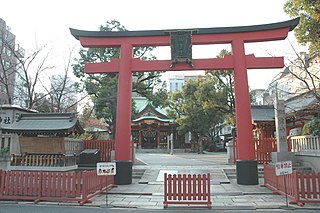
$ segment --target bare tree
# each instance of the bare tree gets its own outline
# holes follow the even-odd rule
[[[67,62],[65,62],[64,67],[64,72],[63,74],[59,74],[48,76],[48,79],[50,79],[50,87],[44,87],[49,95],[50,107],[50,111],[53,112],[62,112],[64,107],[63,108],[64,102],[64,97],[67,96],[68,92],[69,91],[65,91],[70,87],[72,87],[72,85],[67,85],[70,79],[68,78],[68,74],[70,63],[71,53],[70,51],[69,56]]]
[[[25,51],[17,45],[15,45],[15,36],[9,31],[5,25],[0,26],[0,54],[0,97],[1,103],[14,104],[18,104],[24,107],[44,112],[68,112],[77,110],[77,90],[76,83],[70,79],[72,72],[71,65],[73,58],[73,54],[75,47],[69,50],[68,55],[64,58],[64,53],[58,55],[63,55],[62,59],[64,63],[61,74],[49,75],[52,70],[61,62],[60,58],[55,58],[54,65],[50,65],[51,61],[52,49],[49,44],[38,47],[36,44],[36,50],[31,52],[25,57]]]
[[[288,53],[286,58],[287,64],[284,70],[277,75],[269,85],[267,92],[264,93],[264,104],[273,104],[275,96],[278,95],[278,98],[285,100],[301,95],[306,95],[309,97],[313,96],[320,104],[320,69],[319,65],[320,61],[320,57],[316,54],[310,55],[305,52],[298,52],[289,40],[292,50],[292,52]]]
[[[1,103],[14,104],[16,100],[20,100],[19,105],[32,109],[35,109],[36,102],[42,101],[48,94],[38,91],[41,76],[46,70],[51,70],[54,66],[47,65],[51,49],[48,49],[48,45],[44,45],[40,47],[36,47],[36,51],[31,51],[28,56],[25,56],[25,51],[20,46],[15,44],[15,36],[10,32],[10,28],[8,28],[4,22],[1,18],[0,23],[0,87]]]
[[[47,76],[51,83],[49,88],[44,85],[46,84],[42,82],[45,90],[49,97],[50,107],[50,112],[77,112],[77,104],[84,98],[77,99],[78,92],[78,88],[77,83],[71,78],[72,72],[71,65],[73,58],[74,51],[75,47],[72,48],[70,48],[67,56],[63,58],[64,65],[63,66],[63,73]],[[86,97],[86,95],[83,96]]]
[[[0,104],[17,104],[24,107],[37,110],[43,112],[76,112],[78,103],[87,97],[85,93],[78,101],[77,96],[78,83],[71,79],[72,71],[71,65],[74,55],[75,46],[68,51],[64,51],[62,47],[58,50],[63,51],[56,56],[52,56],[57,52],[53,50],[54,45],[46,44],[42,46],[35,45],[35,50],[26,52],[20,46],[15,44],[15,35],[11,33],[5,22],[0,18]]]
[[[17,73],[23,83],[25,95],[26,100],[25,100],[27,108],[34,109],[37,102],[42,101],[49,94],[37,91],[39,84],[41,81],[41,75],[46,71],[50,70],[54,68],[54,66],[47,66],[49,56],[51,51],[46,49],[47,45],[44,45],[34,51],[28,56],[24,58],[20,58],[16,55],[18,61],[17,66]]]
[[[311,56],[305,53],[299,53],[293,48],[294,51],[297,58],[293,61],[291,61],[290,66],[287,67],[289,74],[298,82],[300,83],[295,86],[296,93],[304,93],[308,92],[313,94],[313,96],[318,100],[316,101],[320,102],[320,69],[319,65],[320,61],[320,57],[317,55],[313,55]]]

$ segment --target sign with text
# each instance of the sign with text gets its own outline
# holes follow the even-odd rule
[[[98,163],[97,164],[97,175],[106,175],[104,176],[112,175],[116,175],[116,163],[108,162],[100,162]]]
[[[286,161],[282,162],[278,162],[275,164],[275,168],[276,176],[284,175],[289,174],[293,173],[292,172],[292,161]]]

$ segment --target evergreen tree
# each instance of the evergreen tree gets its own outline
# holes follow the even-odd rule
[[[305,45],[309,44],[309,51],[310,55],[316,54],[320,55],[320,0],[288,0],[284,6],[284,11],[292,17],[300,17],[300,22],[298,26],[294,30],[297,41],[302,44]]]

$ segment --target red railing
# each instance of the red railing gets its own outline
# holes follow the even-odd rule
[[[0,200],[32,200],[36,203],[40,201],[75,201],[80,203],[80,205],[89,202],[92,197],[104,191],[107,187],[111,187],[114,183],[114,179],[113,176],[108,176],[108,186],[107,185],[107,180],[105,176],[97,176],[96,170],[79,172],[55,172],[33,171],[4,171],[0,170]]]
[[[294,170],[292,174],[276,176],[275,171],[275,166],[264,164],[264,185],[272,190],[276,193],[283,195],[287,195],[291,203],[297,204],[301,206],[305,203],[320,203],[320,173],[301,173],[295,170]]]
[[[296,190],[299,192],[299,196],[296,197],[296,202],[299,203],[320,203],[320,172],[318,173],[313,172],[311,173],[303,173],[295,172],[294,174],[295,176],[297,188]]]
[[[168,204],[206,204],[210,209],[211,207],[210,184],[210,174],[198,175],[194,174],[193,175],[189,174],[177,174],[179,175],[173,174],[174,175],[165,173],[164,176],[164,208],[168,208]]]
[[[114,149],[115,151],[115,144],[114,140],[85,140],[84,143],[84,149],[99,149],[101,153],[101,157],[100,161],[103,162],[111,162],[112,160],[111,153]],[[132,140],[130,143],[130,158],[134,163],[134,143]]]
[[[284,195],[287,193],[288,198],[291,200],[295,200],[296,195],[297,193],[295,184],[294,177],[292,174],[277,176],[276,177],[275,167],[272,165],[264,164],[264,186],[265,186],[274,191],[273,193]],[[300,202],[299,205],[301,205]]]
[[[99,149],[101,153],[101,162],[111,162],[111,151],[115,150],[114,149],[114,140],[85,140],[84,143],[84,149]]]
[[[276,138],[262,138],[260,139],[254,139],[255,149],[255,153],[256,159],[259,164],[263,164],[271,162],[271,158],[272,152],[277,152],[277,149]],[[234,164],[238,158],[237,147],[237,140],[235,139],[233,143],[234,160]],[[290,143],[288,143],[288,151],[289,150],[291,146],[289,146]]]
[[[262,139],[254,139],[256,156],[256,160],[257,160],[259,164],[262,164],[271,162],[271,153],[277,151],[277,147],[276,140],[275,138],[264,138]]]

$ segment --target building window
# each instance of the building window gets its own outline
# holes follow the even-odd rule
[[[6,52],[7,56],[9,56],[9,58],[12,54],[10,49],[7,49]]]
[[[1,149],[6,148],[4,147],[5,145],[5,138],[4,137],[0,138],[2,139],[1,142]]]
[[[5,64],[5,69],[9,69],[10,67],[10,62],[6,61]]]

